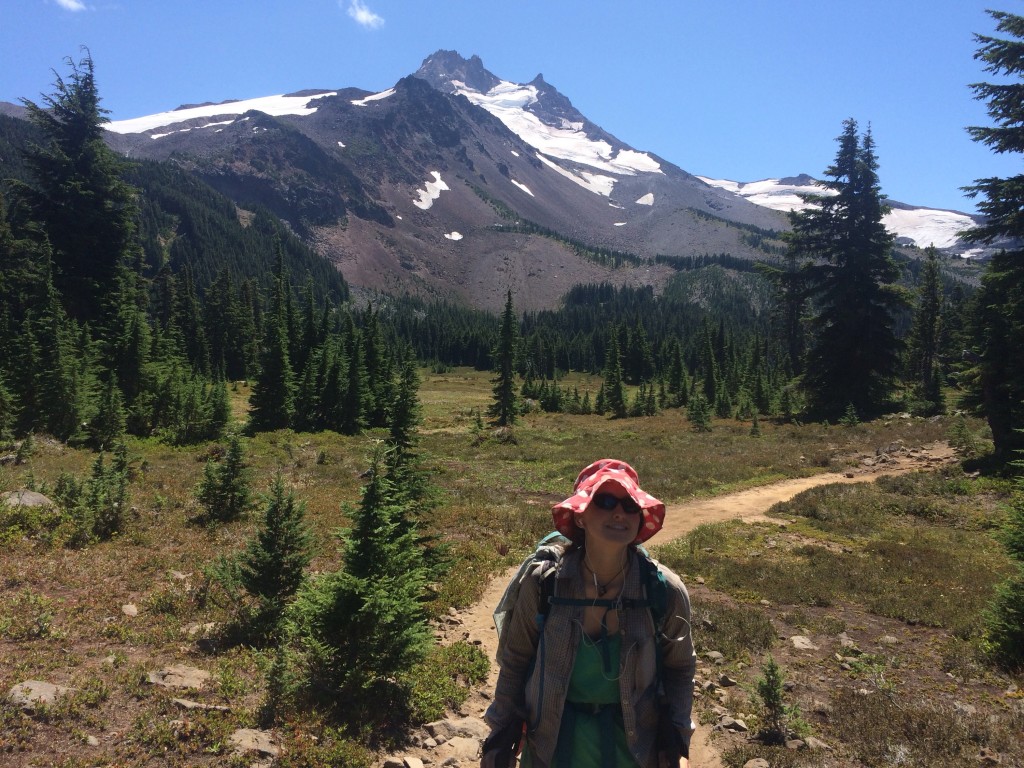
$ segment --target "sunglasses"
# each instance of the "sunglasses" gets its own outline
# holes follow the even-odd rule
[[[628,514],[637,514],[641,513],[642,509],[638,503],[629,496],[619,498],[610,493],[602,492],[594,495],[592,502],[595,506],[603,510],[609,511],[614,510],[617,506],[621,504],[623,511]]]

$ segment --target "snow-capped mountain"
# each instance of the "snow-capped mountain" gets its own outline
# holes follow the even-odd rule
[[[887,228],[897,236],[899,244],[925,248],[932,246],[941,250],[967,256],[977,255],[980,249],[965,245],[959,238],[959,233],[979,224],[979,217],[956,211],[917,207],[904,203],[887,200],[891,210],[883,220]],[[737,194],[758,205],[778,211],[803,210],[810,206],[803,195],[831,195],[835,193],[807,174],[794,177],[745,182],[699,177],[708,184]]]
[[[440,50],[426,59],[416,73],[377,93],[355,88],[317,89],[247,100],[193,105],[108,124],[110,144],[127,156],[171,161],[195,173],[243,208],[266,206],[339,267],[352,285],[457,297],[487,308],[501,308],[507,287],[515,287],[520,308],[549,307],[576,282],[605,282],[659,285],[672,275],[672,258],[718,254],[756,260],[779,251],[778,234],[789,225],[784,212],[810,177],[744,184],[695,177],[665,159],[633,147],[591,122],[540,74],[528,84],[505,81],[487,70],[480,59]],[[918,245],[953,235],[935,222],[912,224],[916,209],[899,207],[892,227]]]

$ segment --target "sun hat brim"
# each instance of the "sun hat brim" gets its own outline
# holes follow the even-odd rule
[[[631,497],[640,508],[643,519],[634,543],[641,543],[649,539],[662,528],[666,509],[664,503],[640,488],[637,473],[627,462],[611,459],[602,459],[590,465],[581,472],[576,481],[573,495],[553,506],[552,513],[555,526],[558,531],[570,538],[578,537],[579,531],[574,517],[586,510],[595,494],[607,486],[616,486]]]

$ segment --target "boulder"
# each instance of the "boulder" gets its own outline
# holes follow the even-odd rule
[[[213,711],[227,712],[231,711],[229,706],[207,704],[186,699],[179,698],[175,698],[171,701],[181,708],[186,710]]]
[[[825,742],[813,736],[809,736],[805,740],[806,745],[809,750],[814,751],[831,750],[832,748]]]
[[[473,762],[479,760],[481,744],[481,739],[470,738],[461,736],[454,736],[446,743],[446,749],[450,752],[452,757],[462,760]]]
[[[209,672],[185,665],[173,665],[168,668],[149,672],[148,679],[150,683],[164,687],[171,688],[200,689],[211,676]]]
[[[75,690],[43,681],[27,680],[12,687],[8,693],[7,698],[8,702],[27,711],[33,710],[40,706],[48,706],[53,704],[61,697]]]
[[[5,504],[11,507],[37,507],[56,506],[54,502],[46,496],[40,493],[34,491],[21,489],[0,494],[0,503]]]
[[[790,638],[790,641],[795,649],[800,650],[814,651],[819,650],[819,647],[812,642],[807,636],[795,635]]]
[[[233,748],[234,754],[244,754],[248,752],[256,752],[260,754],[275,757],[279,755],[281,751],[279,746],[274,743],[272,732],[253,729],[236,729],[229,738],[229,742]]]
[[[464,718],[448,718],[427,724],[425,728],[434,738],[440,741],[439,737],[449,740],[459,737],[482,740],[490,734],[490,728],[482,719],[470,717]]]

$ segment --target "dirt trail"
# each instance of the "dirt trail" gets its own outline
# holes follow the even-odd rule
[[[939,442],[908,450],[900,447],[883,454],[884,460],[868,458],[857,467],[840,473],[829,473],[789,480],[713,498],[702,499],[669,506],[663,528],[652,543],[662,544],[682,536],[702,524],[738,519],[750,522],[766,521],[765,513],[776,503],[789,500],[802,491],[825,484],[870,482],[884,475],[895,475],[917,470],[934,468],[955,460],[955,454],[947,443]],[[515,567],[490,582],[480,601],[461,615],[461,637],[470,642],[478,642],[492,662],[492,670],[489,678],[464,706],[465,714],[482,715],[490,700],[497,675],[497,667],[494,662],[497,640],[492,618],[492,613],[508,582],[516,571]],[[699,726],[691,748],[691,764],[697,768],[721,768],[722,764],[716,749],[710,743],[710,730],[705,726]]]

